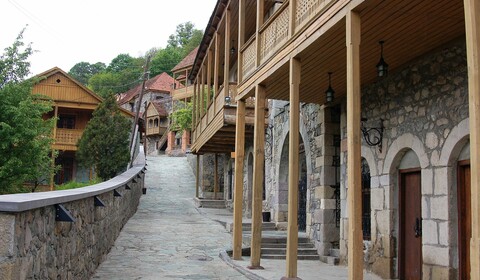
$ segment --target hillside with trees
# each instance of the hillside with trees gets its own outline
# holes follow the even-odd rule
[[[178,25],[174,34],[170,35],[166,46],[162,48],[152,48],[143,56],[134,58],[128,54],[119,54],[111,61],[109,65],[99,62],[92,64],[88,62],[80,62],[76,64],[70,69],[69,74],[74,78],[104,98],[110,93],[116,94],[125,92],[139,84],[141,80],[144,65],[147,56],[151,55],[150,77],[153,77],[163,72],[167,72],[171,76],[171,69],[177,64],[196,47],[200,44],[203,36],[203,31],[196,29],[194,25],[190,22],[186,22]]]

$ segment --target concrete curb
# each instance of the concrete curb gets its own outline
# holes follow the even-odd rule
[[[226,251],[221,251],[219,254],[220,259],[221,259],[228,265],[247,277],[248,279],[257,280],[267,280],[267,279],[253,273],[248,269],[245,267],[236,264],[230,257],[227,253]]]

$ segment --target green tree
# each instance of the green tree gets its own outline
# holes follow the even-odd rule
[[[174,111],[170,116],[170,117],[172,121],[172,130],[182,131],[185,130],[191,130],[192,124],[192,103],[190,102],[184,103],[186,102],[180,101],[174,106],[176,107]]]
[[[120,172],[125,169],[129,161],[129,134],[130,122],[121,112],[116,102],[113,94],[109,94],[93,113],[93,117],[89,122],[78,144],[77,157],[82,165],[87,166],[94,167],[99,177],[103,180],[107,180],[115,176]]]
[[[152,60],[150,68],[151,77],[153,77],[164,72],[169,73],[167,74],[172,75],[171,71],[183,58],[182,54],[182,50],[179,48],[169,46],[169,47],[162,49],[158,50]]]
[[[124,88],[121,85],[121,79],[119,74],[108,72],[103,72],[93,75],[88,81],[88,87],[94,92],[104,98],[113,93],[123,92]]]
[[[41,117],[52,110],[52,102],[39,95],[32,93],[33,80],[24,81],[29,72],[30,64],[27,59],[33,52],[31,46],[24,47],[22,30],[11,47],[7,47],[0,57],[0,95],[3,99],[0,103],[0,146],[0,194],[22,191],[24,182],[37,182],[42,178],[49,178],[54,170],[51,156],[52,132],[54,119],[45,120]],[[44,168],[46,161],[51,168]]]
[[[91,64],[87,62],[80,62],[76,64],[70,69],[69,74],[71,76],[84,85],[87,85],[90,78],[96,74],[106,70],[106,66],[104,63],[100,62],[94,63],[96,64]]]

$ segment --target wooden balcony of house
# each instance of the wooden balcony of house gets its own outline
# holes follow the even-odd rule
[[[160,124],[159,126],[155,126],[149,127],[146,128],[146,136],[160,135],[164,135],[163,134],[168,131],[167,130],[168,125],[166,124]]]
[[[172,90],[172,99],[175,100],[184,100],[192,98],[192,97],[194,93],[194,88],[193,84],[182,88]]]
[[[191,149],[193,153],[229,153],[235,150],[236,111],[236,104],[234,101],[237,94],[236,88],[236,83],[230,83],[228,93],[222,85],[219,89],[219,92],[210,101],[208,105],[203,111],[199,108],[197,120],[193,125]],[[254,98],[249,98],[246,103],[245,117],[246,131],[245,129],[246,137],[253,137],[254,111]]]
[[[53,149],[57,150],[70,151],[76,151],[77,149],[77,143],[81,137],[83,133],[84,129],[73,129],[57,128],[55,132],[55,140],[53,145]]]

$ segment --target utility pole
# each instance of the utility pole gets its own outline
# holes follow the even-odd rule
[[[139,97],[138,103],[136,106],[135,119],[132,128],[130,144],[130,161],[128,167],[128,168],[132,167],[134,159],[135,149],[135,144],[137,139],[138,133],[138,123],[141,105],[145,89],[145,84],[148,79],[149,73],[149,67],[151,56],[152,55],[148,55],[146,59],[146,62],[144,68],[143,79],[141,91]]]

